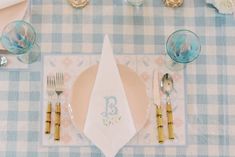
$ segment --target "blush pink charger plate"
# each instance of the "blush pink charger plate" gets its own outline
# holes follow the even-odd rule
[[[22,20],[24,17],[28,7],[28,0],[25,1],[20,3],[3,9],[0,9],[0,35],[1,37],[2,31],[7,24],[13,21],[18,20]],[[1,44],[0,42],[0,49],[4,49]]]
[[[148,109],[149,101],[148,97],[146,93],[146,88],[144,83],[140,77],[131,69],[124,65],[119,64],[118,67],[128,101],[132,117],[133,117],[134,124],[137,132],[143,127],[147,120],[148,116]],[[93,65],[79,75],[75,81],[71,90],[70,101],[70,113],[72,121],[75,126],[79,131],[83,132],[86,119],[87,115],[89,102],[91,94],[95,81],[98,65]]]

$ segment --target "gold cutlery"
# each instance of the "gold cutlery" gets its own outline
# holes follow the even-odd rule
[[[166,73],[162,78],[161,83],[161,90],[165,93],[167,97],[165,98],[167,99],[166,102],[167,121],[168,125],[168,138],[172,140],[174,139],[174,135],[173,120],[173,114],[172,107],[170,99],[170,95],[174,88],[173,85],[173,79],[170,74]]]
[[[157,71],[155,70],[154,69],[153,78],[152,86],[153,94],[153,102],[155,106],[156,104],[156,114],[157,124],[158,138],[158,142],[160,143],[164,143],[164,137],[163,122],[163,118],[161,104],[160,96],[159,79],[159,75]]]
[[[55,80],[54,76],[47,76],[47,89],[48,101],[46,115],[45,128],[45,132],[46,134],[50,134],[51,130],[51,119],[52,103],[52,98],[55,93]]]
[[[63,92],[64,88],[64,77],[63,73],[56,73],[55,80],[55,91],[57,95],[57,102],[55,108],[55,127],[54,136],[54,140],[60,140],[60,129],[61,113],[61,103],[60,96]]]

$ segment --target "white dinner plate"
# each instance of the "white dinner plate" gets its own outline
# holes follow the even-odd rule
[[[6,8],[0,10],[0,36],[2,33],[2,31],[5,26],[9,23],[16,20],[22,20],[24,17],[28,7],[28,2],[27,0],[25,1],[20,3]],[[0,42],[0,49],[4,49],[1,44]]]
[[[126,66],[118,64],[120,74],[124,87],[128,101],[130,109],[137,132],[143,127],[146,122],[148,117],[149,99],[146,93],[146,89],[145,85],[143,81],[137,74],[137,73]],[[70,100],[70,113],[72,121],[75,126],[78,130],[83,132],[84,127],[87,114],[90,97],[92,91],[96,76],[98,65],[94,65],[89,68],[80,74],[78,78],[75,81],[71,90]]]

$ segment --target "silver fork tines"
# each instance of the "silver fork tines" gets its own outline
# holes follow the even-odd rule
[[[58,102],[59,100],[59,98],[61,94],[62,94],[64,89],[63,90],[64,86],[64,78],[63,73],[56,73],[56,75],[55,79],[56,77],[55,82],[55,91],[58,97]]]
[[[50,102],[52,98],[55,93],[55,77],[53,76],[47,76],[47,92]]]

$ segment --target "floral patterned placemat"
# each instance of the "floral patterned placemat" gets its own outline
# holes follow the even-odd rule
[[[90,66],[99,63],[100,55],[78,55],[73,54],[65,55],[56,55],[50,54],[43,57],[43,84],[42,111],[42,128],[41,132],[42,136],[42,144],[45,146],[82,146],[93,145],[79,130],[75,129],[70,118],[68,103],[69,92],[73,83],[78,76],[86,69]],[[167,72],[173,76],[175,84],[175,91],[171,94],[171,99],[173,107],[174,124],[175,140],[171,141],[167,139],[167,121],[166,117],[165,112],[163,117],[164,125],[164,131],[166,139],[163,145],[167,145],[180,146],[186,145],[186,127],[185,100],[184,71],[180,71],[174,72],[168,70],[165,66],[164,60],[164,56],[158,55],[115,55],[117,63],[123,64],[136,71],[146,84],[147,95],[152,103],[152,77],[154,69],[158,70],[160,75],[163,76]],[[65,75],[65,90],[62,96],[61,131],[61,137],[60,141],[54,141],[53,134],[53,118],[54,106],[52,112],[52,133],[48,135],[44,133],[45,121],[47,105],[46,79],[49,74],[54,74],[57,72],[63,72]],[[149,118],[145,126],[127,145],[130,146],[152,146],[159,145],[157,138],[156,119],[155,106],[151,104],[149,106],[150,111]],[[165,103],[165,96],[161,92],[161,98],[162,104],[166,104]],[[166,110],[164,105],[163,105],[163,110]]]

